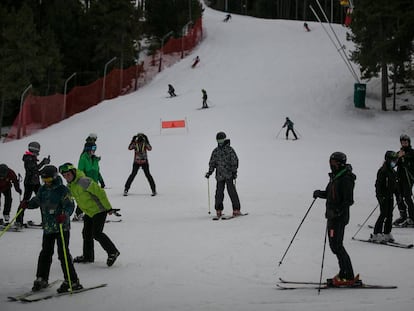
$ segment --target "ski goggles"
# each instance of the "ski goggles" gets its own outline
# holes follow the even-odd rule
[[[62,174],[66,173],[75,169],[76,168],[72,165],[74,164],[69,163],[65,163],[59,166],[59,172]]]

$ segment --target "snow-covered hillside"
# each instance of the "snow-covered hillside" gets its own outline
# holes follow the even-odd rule
[[[151,83],[135,93],[109,101],[22,140],[0,145],[1,162],[24,175],[22,156],[30,141],[39,141],[42,147],[41,157],[50,155],[54,166],[68,161],[77,164],[86,136],[91,132],[98,133],[97,154],[102,156],[101,170],[107,186],[107,193],[114,208],[121,208],[123,222],[106,224],[105,230],[122,253],[113,267],[106,267],[106,253],[96,244],[96,263],[75,266],[84,286],[106,282],[108,287],[89,292],[31,304],[7,302],[7,296],[31,289],[41,244],[41,230],[29,230],[19,233],[5,233],[0,240],[0,298],[2,311],[58,310],[63,311],[84,310],[205,311],[232,310],[255,311],[286,310],[412,310],[414,285],[411,273],[414,269],[413,251],[352,241],[351,237],[377,204],[374,193],[375,176],[386,150],[399,150],[399,135],[404,132],[411,134],[413,114],[409,112],[382,112],[378,110],[377,81],[368,84],[367,110],[355,109],[353,103],[354,80],[319,24],[309,23],[312,32],[304,32],[303,22],[259,19],[234,15],[230,22],[222,23],[224,14],[206,8],[204,14],[205,40],[189,57],[158,75]],[[282,265],[278,264],[303,216],[311,204],[313,190],[324,188],[328,181],[328,155],[337,150],[345,152],[357,175],[355,200],[345,238],[345,246],[350,254],[355,269],[366,283],[399,285],[397,290],[359,290],[305,291],[279,291],[274,287],[278,277],[306,280],[319,280],[325,230],[324,201],[316,201]],[[208,213],[209,194],[213,213],[215,182],[212,177],[209,182],[204,178],[217,131],[225,131],[240,159],[237,186],[243,210],[250,216],[227,221],[212,222]],[[127,198],[122,196],[123,187],[132,167],[133,153],[127,149],[130,139],[138,132],[146,132],[154,149],[149,154],[150,167],[159,195],[151,198],[149,186],[142,172],[138,173]],[[81,223],[72,223],[70,247],[72,256],[80,255],[82,250]],[[276,137],[287,115],[293,120],[301,138],[296,141],[284,140],[284,130]],[[327,247],[323,274],[324,278],[334,276],[338,270],[336,259]],[[160,120],[186,119],[189,129],[160,130]],[[413,229],[394,229],[393,234],[400,242],[413,242]],[[207,89],[211,109],[201,110],[201,88]],[[50,280],[63,277],[55,254]],[[39,210],[25,212],[26,220],[39,221]],[[177,98],[166,98],[168,83],[175,86]],[[344,43],[346,30],[337,24],[335,29]],[[189,68],[196,54],[202,59],[197,68]],[[231,213],[231,205],[226,194],[224,213]],[[363,228],[358,236],[368,237],[371,229]],[[14,193],[12,213],[17,209],[18,195]],[[375,222],[376,212],[368,224]]]

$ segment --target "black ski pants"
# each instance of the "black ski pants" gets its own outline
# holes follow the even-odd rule
[[[137,174],[140,167],[142,167],[142,168],[147,179],[150,185],[151,189],[153,193],[156,192],[156,188],[154,180],[149,170],[149,166],[148,162],[143,164],[139,164],[135,162],[134,162],[132,171],[126,182],[125,186],[125,190],[127,191],[129,190],[132,183]]]
[[[39,255],[37,268],[36,277],[40,277],[45,280],[49,280],[50,267],[51,267],[54,250],[55,241],[57,242],[58,258],[60,260],[61,268],[63,272],[65,281],[69,279],[68,278],[64,256],[64,247],[66,250],[66,256],[67,254],[69,273],[72,282],[79,280],[77,274],[73,265],[72,257],[69,251],[69,247],[70,231],[63,231],[65,245],[63,245],[61,235],[60,233],[43,234],[42,245],[42,249]]]
[[[297,136],[293,128],[287,128],[286,132],[285,136],[286,134],[286,139],[288,139],[289,132],[290,130],[295,138],[296,140],[297,138]]]
[[[215,209],[218,210],[222,211],[224,208],[223,204],[224,196],[224,191],[225,187],[227,187],[227,191],[231,200],[233,210],[240,210],[240,203],[239,199],[233,179],[228,179],[224,180],[217,180],[216,190],[215,197]]]
[[[349,280],[354,278],[354,273],[352,265],[350,258],[343,245],[344,234],[345,230],[346,222],[340,217],[328,220],[327,225],[329,243],[331,250],[337,257],[339,265],[339,277],[345,279]]]
[[[402,179],[401,178],[398,184],[397,199],[397,203],[401,219],[402,218],[406,220],[407,216],[414,220],[414,203],[412,199],[412,189],[410,184]]]
[[[24,184],[24,190],[23,199],[24,201],[28,201],[31,199],[32,195],[37,193],[40,187],[40,184]],[[23,224],[24,216],[24,211],[25,213],[24,209],[17,218],[16,220],[16,224],[17,223]],[[20,210],[19,208],[18,211]]]
[[[107,212],[102,212],[90,217],[85,214],[83,219],[84,221],[84,225],[82,233],[83,239],[83,255],[86,261],[94,262],[94,240],[98,241],[102,247],[107,253],[109,255],[118,252],[118,250],[110,239],[103,231],[107,215]]]
[[[10,215],[10,212],[12,204],[12,199],[11,188],[9,188],[4,191],[0,193],[0,198],[2,193],[4,197],[4,204],[3,215]]]
[[[379,217],[378,217],[374,227],[374,234],[381,233],[388,234],[392,231],[392,227],[393,207],[394,203],[393,197],[386,197],[388,198],[380,199],[378,200],[380,209],[380,213]]]

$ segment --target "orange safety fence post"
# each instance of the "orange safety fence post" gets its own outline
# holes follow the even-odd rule
[[[160,133],[161,134],[162,129],[183,128],[187,128],[186,129],[188,133],[187,121],[186,117],[185,119],[178,120],[174,120],[162,121],[164,120],[160,119]]]

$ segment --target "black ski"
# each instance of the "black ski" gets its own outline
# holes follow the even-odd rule
[[[104,222],[109,223],[113,223],[122,222],[122,219],[114,219],[116,220],[112,219],[108,219]]]
[[[372,244],[389,246],[394,247],[408,249],[413,248],[414,245],[412,244],[407,244],[395,242],[386,242],[378,243],[368,240],[370,239],[365,239],[351,238],[354,240],[363,242],[367,242]]]
[[[28,291],[28,292],[21,294],[19,294],[15,296],[8,296],[8,299],[12,301],[18,301],[23,299],[27,297],[38,293],[40,291],[33,292],[35,291]],[[41,291],[52,287],[59,282],[59,280],[55,280],[55,281],[49,283],[47,287],[44,289],[39,290]]]
[[[48,299],[56,297],[59,297],[67,295],[71,295],[76,294],[95,289],[107,286],[107,285],[108,284],[104,283],[98,285],[86,287],[83,288],[78,290],[73,290],[71,293],[70,291],[61,293],[54,292],[54,293],[47,292],[42,295],[39,293],[40,295],[36,294],[38,293],[23,298],[18,300],[24,302],[34,302]]]
[[[224,216],[221,217],[222,220],[227,220],[237,218],[239,217],[248,215],[248,213],[242,213],[242,214],[235,216],[234,215]]]

